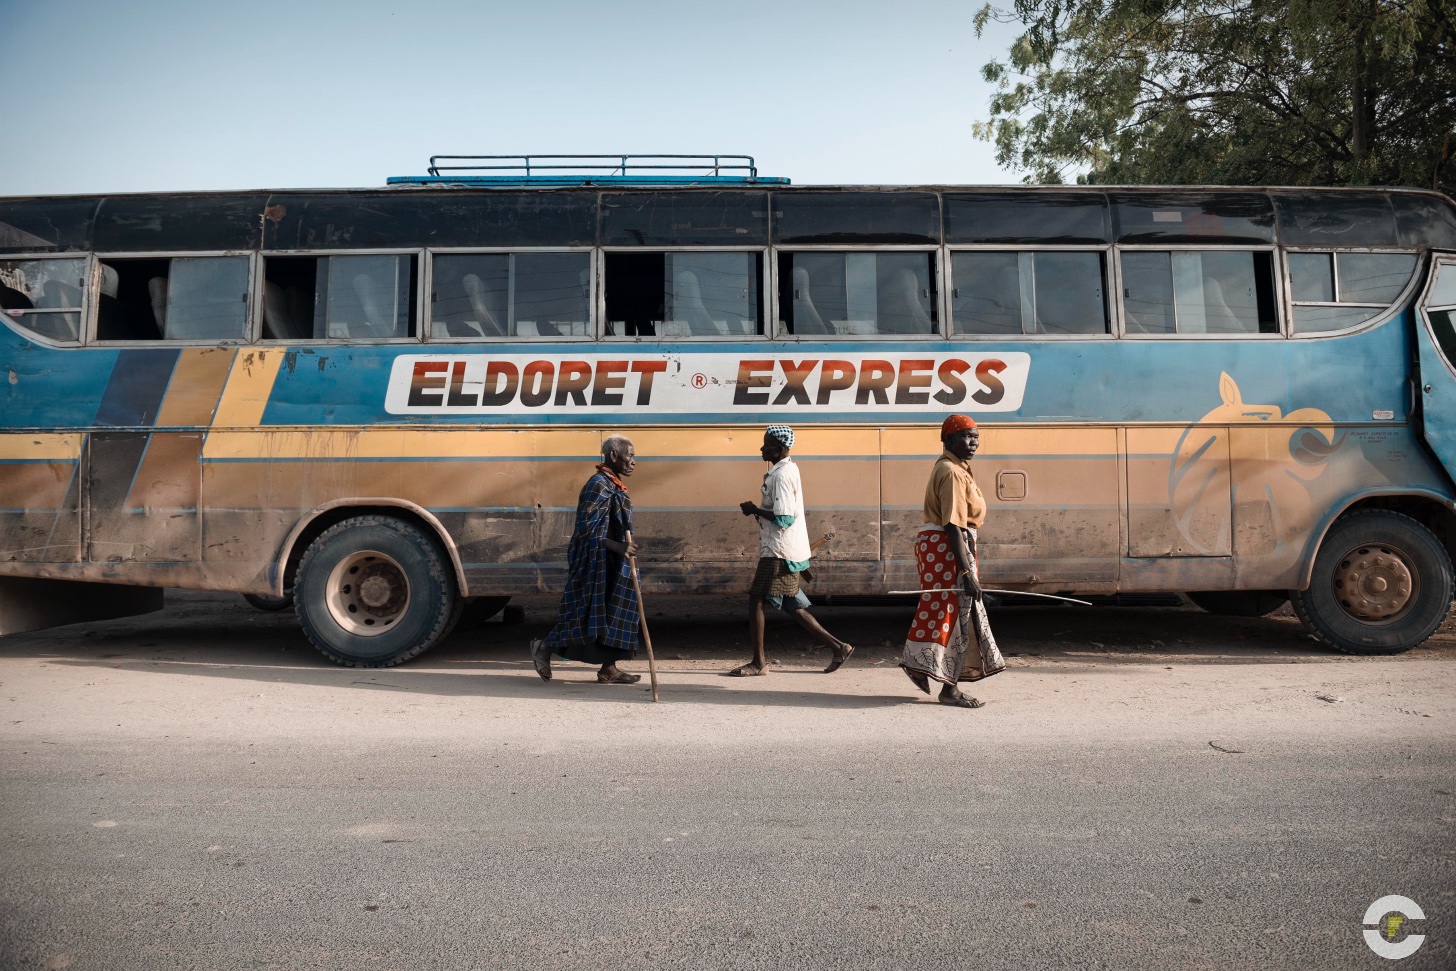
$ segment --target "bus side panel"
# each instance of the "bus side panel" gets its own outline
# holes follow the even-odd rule
[[[1236,508],[1241,511],[1236,526],[1238,570],[1237,587],[1245,589],[1287,589],[1303,587],[1325,526],[1359,497],[1375,495],[1407,495],[1452,496],[1443,471],[1424,448],[1413,429],[1405,423],[1382,426],[1307,426],[1303,428],[1236,429]]]
[[[199,559],[201,535],[201,467],[198,461],[204,436],[199,432],[172,433],[94,432],[89,437],[87,471],[91,513],[87,539],[89,561],[109,563],[191,563]]]
[[[0,435],[0,561],[23,563],[55,563],[79,561],[81,552],[81,480],[77,473],[80,463],[82,436],[74,433],[60,434],[25,433]]]
[[[987,582],[1060,586],[1107,585],[1116,581],[1121,559],[1121,503],[1117,431],[1113,427],[986,426],[972,469],[989,508],[979,542]],[[923,523],[924,490],[939,451],[926,451],[926,443],[937,444],[938,428],[884,428],[882,543],[887,562],[887,583],[896,589],[918,586],[911,550],[912,538]]]

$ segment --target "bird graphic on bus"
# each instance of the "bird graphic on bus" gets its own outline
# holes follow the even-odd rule
[[[1184,432],[1173,455],[1169,473],[1170,501],[1179,531],[1195,550],[1214,553],[1218,539],[1229,535],[1234,510],[1238,510],[1241,524],[1240,538],[1244,553],[1268,553],[1297,536],[1308,526],[1313,510],[1309,485],[1324,473],[1332,455],[1339,450],[1343,436],[1337,436],[1330,415],[1317,408],[1299,408],[1284,414],[1278,405],[1246,403],[1235,380],[1223,371],[1219,381],[1220,403]],[[1268,423],[1271,427],[1251,434],[1247,426]]]

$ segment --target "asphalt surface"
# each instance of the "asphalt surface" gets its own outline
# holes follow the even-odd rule
[[[523,645],[550,622],[552,603],[529,599],[526,625],[487,624],[396,670],[336,669],[310,649],[288,616],[257,613],[232,596],[182,595],[163,614],[5,638],[0,645],[0,967],[29,969],[292,968],[1450,968],[1456,965],[1456,633],[1449,626],[1426,646],[1398,658],[1346,658],[1320,649],[1288,616],[1238,621],[1186,609],[1002,608],[991,615],[1012,667],[974,690],[990,704],[977,712],[946,709],[919,695],[893,665],[908,618],[905,609],[825,608],[816,615],[859,649],[840,673],[818,673],[826,658],[780,619],[769,629],[772,675],[730,680],[719,673],[743,660],[742,601],[678,600],[652,605],[663,700],[654,706],[644,687],[597,686],[586,666],[561,664],[551,685],[535,678]],[[1362,914],[1374,899],[1396,892],[1423,906],[1425,943],[1410,959],[1387,963],[1363,944]]]

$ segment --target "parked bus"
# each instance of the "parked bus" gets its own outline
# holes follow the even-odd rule
[[[0,198],[0,633],[156,608],[163,586],[295,598],[300,625],[323,654],[344,665],[387,666],[421,653],[448,632],[468,600],[560,590],[577,493],[608,433],[632,437],[641,466],[631,485],[648,594],[742,592],[758,542],[736,507],[758,490],[760,429],[771,420],[795,425],[820,594],[870,594],[917,586],[911,544],[943,416],[967,411],[984,429],[976,471],[992,509],[980,541],[985,583],[1014,590],[1074,594],[1185,593],[1212,611],[1263,614],[1289,599],[1310,631],[1342,652],[1393,653],[1421,644],[1448,614],[1456,536],[1456,206],[1442,195],[1409,189],[798,186],[759,176],[750,159],[708,158],[703,169],[557,170],[523,159],[432,159],[431,173],[372,189]]]

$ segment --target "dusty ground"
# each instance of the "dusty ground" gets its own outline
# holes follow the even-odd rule
[[[991,616],[1012,668],[974,690],[991,704],[974,713],[945,709],[916,694],[895,666],[909,608],[830,608],[815,614],[859,650],[834,676],[790,620],[770,620],[771,676],[732,680],[719,674],[744,659],[744,603],[737,598],[659,600],[648,605],[663,679],[660,706],[641,687],[596,686],[586,665],[562,665],[550,686],[533,675],[525,644],[551,623],[553,598],[528,598],[525,624],[487,623],[394,670],[337,669],[310,648],[289,616],[258,613],[235,596],[180,594],[165,613],[0,639],[0,969],[587,968],[1366,968],[1380,963],[1361,940],[1363,909],[1380,895],[1403,892],[1426,908],[1426,945],[1400,968],[1456,967],[1456,628],[1449,624],[1424,647],[1394,658],[1346,658],[1313,643],[1292,617],[1220,619],[1191,608],[1001,608]]]

